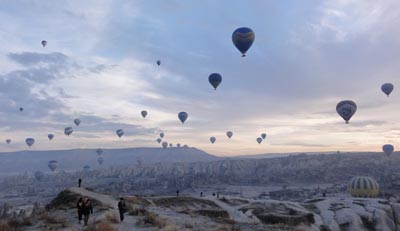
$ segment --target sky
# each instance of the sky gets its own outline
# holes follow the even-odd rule
[[[156,141],[160,132],[165,132],[164,141],[189,145],[220,156],[289,152],[368,151],[380,151],[383,144],[389,143],[399,147],[400,125],[400,94],[398,90],[400,67],[400,0],[375,1],[342,0],[322,1],[209,0],[197,1],[137,1],[125,0],[114,1],[98,0],[77,1],[4,0],[0,8],[0,139],[0,151],[49,150],[90,148],[161,147]],[[240,27],[250,27],[255,33],[255,42],[244,59],[231,42],[232,31]],[[336,114],[336,103],[348,99],[357,103],[358,109],[348,125]],[[214,72],[222,74],[222,82],[216,92],[208,82],[208,76]],[[386,97],[379,88],[386,82],[394,83],[395,88],[390,97]],[[178,119],[177,114],[184,110],[190,115],[183,126]],[[63,134],[64,127],[74,127],[74,133],[68,137]],[[35,138],[35,144],[29,148],[24,142],[27,137]],[[265,132],[268,138],[259,145],[255,139]],[[125,134],[120,140],[114,132],[123,128]],[[141,110],[148,110],[148,116],[144,120],[140,114]],[[73,124],[74,118],[80,118],[82,122],[78,127]],[[52,142],[46,138],[49,133],[56,134]],[[234,136],[229,140],[225,134],[230,130]],[[213,135],[217,141],[212,145],[208,139]],[[46,47],[41,46],[42,39],[48,42]],[[7,145],[5,139],[13,140]],[[155,63],[161,59],[160,67]]]

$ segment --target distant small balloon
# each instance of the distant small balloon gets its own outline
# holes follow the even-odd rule
[[[99,155],[102,155],[103,153],[103,149],[99,148],[95,150],[97,151],[95,152]]]
[[[267,136],[266,133],[262,133],[261,136],[263,140],[265,140]]]
[[[99,156],[101,157],[98,157],[98,162],[101,166],[104,161],[103,157]]]
[[[25,109],[21,107],[19,109],[20,113],[21,112]]]
[[[118,129],[116,132],[117,135],[120,139],[124,134],[124,133],[123,129]]]
[[[160,134],[161,139],[162,138],[164,138],[164,133],[162,131]]]
[[[181,147],[181,144],[179,143],[178,142],[176,146],[179,148]]]
[[[54,134],[48,134],[48,139],[51,140],[54,138]]]
[[[31,147],[35,142],[36,141],[32,138],[27,138],[25,141],[28,146]]]
[[[182,122],[183,125],[184,123],[187,119],[188,117],[188,113],[184,112],[180,112],[178,115],[179,120]]]
[[[162,139],[161,138],[157,138],[157,142],[160,143],[161,143]]]
[[[168,142],[164,142],[163,141],[162,146],[164,149],[168,147]]]
[[[348,124],[350,120],[357,110],[357,106],[353,101],[349,100],[345,100],[340,102],[339,102],[336,107],[336,110],[339,115],[345,120],[346,124]]]
[[[81,122],[81,120],[77,118],[73,120],[75,121],[74,122],[76,126],[79,126]]]
[[[210,141],[213,145],[215,143],[216,139],[215,137],[210,137]]]
[[[173,144],[171,143],[169,143],[169,147],[173,147]]]
[[[85,165],[83,168],[84,173],[85,172],[89,172],[91,169],[92,168],[88,165]]]
[[[41,43],[43,47],[46,47],[47,43],[47,41],[43,40],[42,39]]]
[[[158,61],[156,62],[159,67],[161,63],[161,61],[160,60],[156,60]]]
[[[35,180],[41,181],[44,177],[44,173],[40,171],[36,171],[34,174],[34,177],[37,179]]]
[[[9,144],[11,143],[11,139],[6,139],[6,143]]]
[[[148,114],[146,110],[142,110],[144,111],[141,111],[141,114],[144,119],[147,115]]]
[[[220,84],[222,80],[222,76],[218,73],[211,73],[213,74],[209,75],[209,82],[214,88],[215,91],[219,85]]]
[[[72,127],[66,127],[64,130],[64,134],[68,136],[70,136],[73,132],[73,131]]]
[[[260,137],[259,136],[256,140],[260,145],[263,139]]]
[[[389,96],[393,90],[394,89],[394,85],[391,83],[385,83],[381,86],[381,90],[387,95],[388,98]]]
[[[231,139],[232,135],[233,137],[233,132],[232,131],[228,131],[226,134],[229,139]]]
[[[52,160],[50,162],[49,160],[48,166],[50,169],[50,170],[54,172],[58,166],[58,161]]]
[[[393,153],[394,149],[394,146],[390,144],[386,144],[382,146],[382,149],[384,153],[388,156],[389,156]]]

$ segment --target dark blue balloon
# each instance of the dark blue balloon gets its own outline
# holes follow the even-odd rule
[[[157,65],[160,66],[161,62],[160,60],[157,60]]]
[[[245,27],[242,27],[235,30],[232,35],[232,41],[233,43],[236,47],[242,54],[242,58],[243,57],[247,56],[245,54],[247,51],[252,45],[254,41],[255,37],[255,35],[253,31],[249,28]]]
[[[222,80],[222,76],[220,74],[216,73],[212,73],[209,77],[209,80],[210,84],[214,87],[215,91],[216,89],[221,82]]]
[[[183,123],[182,124],[185,122],[188,117],[188,114],[185,112],[180,112],[178,115],[179,120]]]

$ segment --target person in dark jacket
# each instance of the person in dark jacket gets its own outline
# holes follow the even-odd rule
[[[79,224],[81,224],[83,208],[83,199],[82,197],[80,198],[79,199],[77,203],[78,216]]]
[[[82,180],[83,179],[79,178],[78,183],[78,187],[81,187],[81,184]]]
[[[126,205],[124,198],[121,197],[118,203],[118,207],[120,216],[121,223],[124,219],[124,213],[125,213],[127,208]]]
[[[92,204],[90,199],[86,199],[83,205],[83,209],[82,210],[84,218],[84,225],[87,226],[90,214],[93,214],[93,209]]]
[[[176,191],[176,196],[179,196],[179,190]]]

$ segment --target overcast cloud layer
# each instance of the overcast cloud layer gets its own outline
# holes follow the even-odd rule
[[[30,149],[37,150],[83,148],[157,147],[156,139],[162,130],[165,134],[165,141],[193,146],[217,155],[231,155],[278,152],[329,151],[379,151],[383,143],[391,143],[399,148],[400,124],[400,94],[398,90],[400,67],[400,2],[396,0],[378,1],[305,1],[219,1],[92,1],[3,1],[0,10],[0,119],[0,151],[13,151],[29,149],[23,141],[30,136],[37,140]],[[246,58],[242,58],[231,42],[231,33],[240,26],[252,27],[257,37]],[[345,99],[354,100],[358,105],[358,111],[347,126],[334,110],[338,101]],[[224,80],[215,92],[208,82],[208,75],[214,72],[220,73]],[[380,90],[380,86],[386,82],[392,82],[396,89],[388,99]],[[187,111],[190,117],[182,126],[176,117],[179,111]],[[75,131],[69,138],[62,134],[66,126],[73,126]],[[267,139],[260,146],[255,140],[263,132],[267,133]],[[124,128],[126,135],[120,140],[115,134],[115,129]],[[73,125],[73,118],[79,118],[83,121],[79,127]],[[229,129],[235,134],[229,141],[225,134]],[[139,113],[146,109],[149,114],[144,120]],[[54,141],[48,141],[47,133],[55,133]],[[209,141],[211,135],[218,139],[212,146]],[[44,49],[39,42],[43,40],[49,41]],[[10,145],[5,144],[5,139],[13,139]],[[161,66],[156,65],[156,60],[161,60]]]

